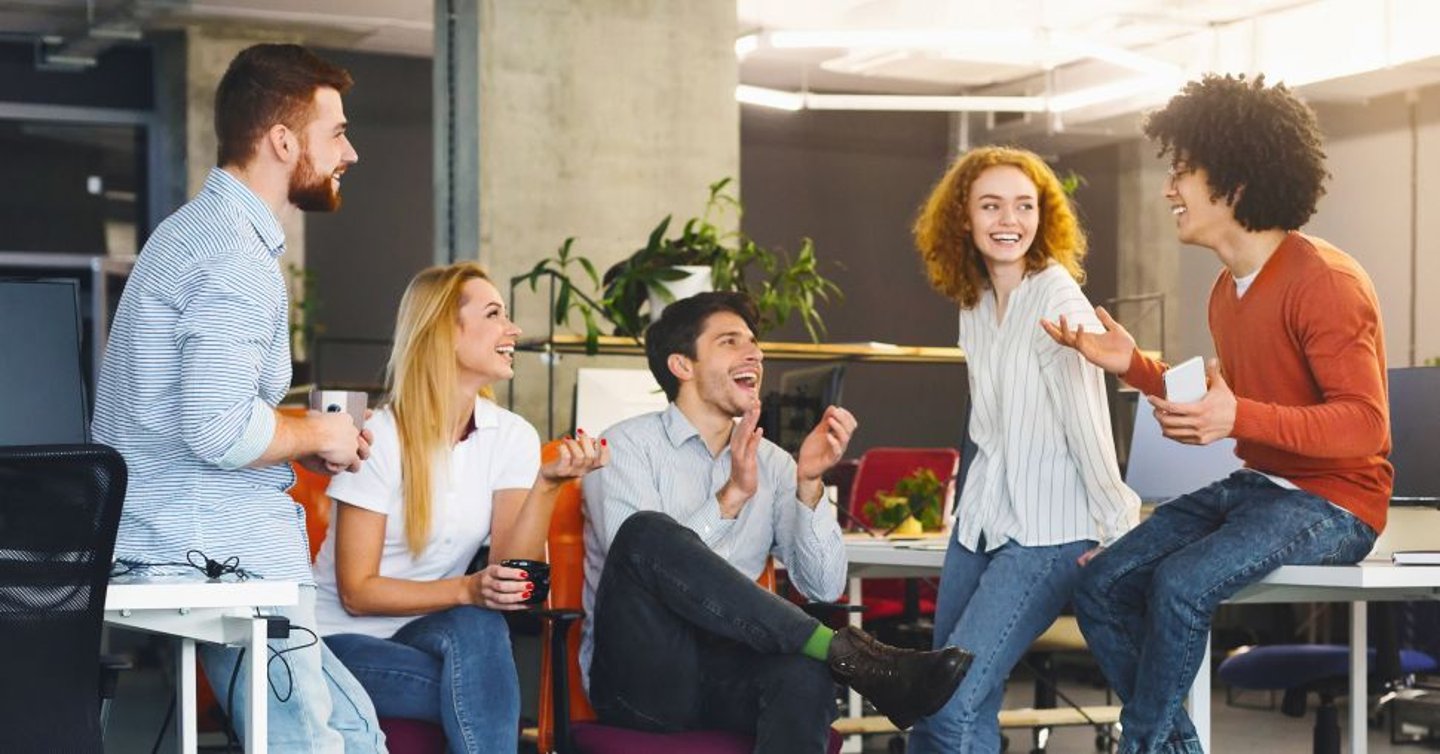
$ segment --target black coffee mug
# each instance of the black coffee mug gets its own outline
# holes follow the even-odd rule
[[[535,605],[542,604],[548,596],[550,585],[550,564],[542,561],[523,559],[506,559],[499,564],[505,567],[517,569],[527,572],[527,581],[533,584],[534,588],[530,597],[522,602],[527,605]]]

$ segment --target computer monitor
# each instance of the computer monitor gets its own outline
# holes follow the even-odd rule
[[[1389,460],[1396,469],[1392,502],[1396,504],[1433,505],[1440,503],[1440,444],[1440,367],[1391,368],[1388,373],[1392,448]]]
[[[1243,465],[1234,453],[1235,441],[1229,437],[1207,445],[1189,445],[1164,437],[1151,405],[1141,398],[1136,407],[1125,477],[1126,482],[1144,502],[1164,502],[1222,479]]]
[[[773,425],[776,429],[775,442],[791,453],[797,453],[805,438],[816,425],[827,406],[841,404],[845,364],[836,363],[787,371],[781,375],[778,400],[773,403],[777,416]]]
[[[82,369],[81,332],[78,285],[76,280],[0,280],[0,445],[60,444],[81,443],[88,441],[86,392]]]

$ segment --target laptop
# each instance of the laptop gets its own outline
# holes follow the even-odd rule
[[[1151,405],[1141,397],[1136,407],[1124,480],[1137,494],[1143,503],[1160,503],[1203,487],[1226,477],[1244,465],[1234,453],[1235,441],[1229,437],[1208,445],[1188,445],[1164,437]]]

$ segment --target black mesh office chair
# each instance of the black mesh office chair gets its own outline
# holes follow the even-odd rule
[[[0,752],[102,752],[99,702],[101,680],[100,649],[102,620],[111,560],[128,475],[123,460],[115,450],[100,445],[0,446],[0,668]]]

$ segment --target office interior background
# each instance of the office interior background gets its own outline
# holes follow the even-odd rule
[[[1082,180],[1075,196],[1090,239],[1086,293],[1111,308],[1144,346],[1176,359],[1212,354],[1204,306],[1218,264],[1208,251],[1179,245],[1161,195],[1168,165],[1138,131],[1144,114],[1203,72],[1260,74],[1296,89],[1319,114],[1332,179],[1309,230],[1351,253],[1369,272],[1380,296],[1392,368],[1440,359],[1440,217],[1427,211],[1440,180],[1440,4],[1423,0],[1013,0],[280,0],[10,0],[0,3],[0,275],[67,266],[70,254],[124,263],[138,252],[151,229],[197,189],[215,158],[210,108],[214,85],[235,52],[257,41],[301,41],[351,70],[357,84],[344,100],[360,162],[347,174],[339,213],[298,217],[287,230],[287,264],[300,271],[318,337],[306,355],[320,384],[378,385],[401,290],[414,272],[435,262],[479,258],[500,282],[524,272],[568,238],[603,268],[639,248],[660,218],[699,215],[711,182],[733,176],[745,208],[741,229],[762,243],[795,250],[807,236],[844,297],[821,307],[831,342],[954,346],[955,308],[927,286],[908,233],[918,205],[952,158],[972,145],[1007,142],[1031,148]],[[846,374],[845,401],[863,424],[850,453],[886,445],[957,445],[966,402],[963,364],[859,364]],[[530,353],[517,358],[513,405],[545,432],[550,364]],[[569,428],[571,391],[577,366],[639,367],[635,358],[566,356],[556,364],[556,428]],[[511,305],[526,334],[544,334],[549,306],[542,290],[520,289]],[[805,331],[793,323],[769,338],[803,341]]]

